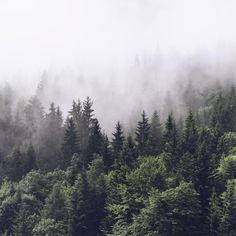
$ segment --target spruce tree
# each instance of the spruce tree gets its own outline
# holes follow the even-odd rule
[[[93,113],[94,110],[92,109],[93,103],[89,97],[87,97],[85,101],[83,103],[82,115],[81,120],[81,124],[79,132],[79,137],[81,138],[80,143],[80,147],[83,154],[84,155],[86,155],[86,152],[89,140],[89,137],[91,129],[93,117],[94,116]],[[80,106],[80,103],[77,107],[77,112],[78,110],[78,106]]]
[[[186,119],[185,123],[185,127],[183,136],[182,147],[182,151],[183,153],[188,152],[191,154],[195,154],[197,146],[198,135],[198,131],[196,125],[194,116],[192,112],[190,110],[188,116]]]
[[[220,234],[219,228],[221,217],[221,211],[220,200],[215,191],[215,189],[214,188],[210,199],[209,208],[208,220],[209,230],[209,235],[212,236],[219,236]]]
[[[151,121],[150,130],[150,149],[151,153],[150,154],[155,156],[160,154],[162,150],[162,125],[161,125],[159,117],[157,111],[154,111]]]
[[[77,135],[76,130],[74,122],[72,118],[67,118],[65,130],[64,139],[63,146],[62,144],[63,160],[62,167],[64,167],[64,168],[68,166],[72,157],[74,153],[78,153],[80,151],[78,150]]]
[[[222,217],[220,226],[221,234],[224,235],[234,236],[236,231],[236,223],[235,225],[236,219],[236,181],[235,179],[233,180],[229,180],[227,183],[226,187],[227,187],[226,191],[222,194],[223,206]]]
[[[115,162],[120,162],[121,154],[123,146],[124,139],[122,127],[119,121],[118,121],[115,128],[115,132],[112,134],[113,136],[111,144],[112,144],[112,151],[113,157]]]
[[[110,170],[113,164],[113,161],[112,152],[109,140],[106,134],[103,134],[102,145],[102,149],[101,154],[103,158],[104,166],[106,171]]]
[[[175,121],[172,114],[169,114],[165,125],[165,129],[163,137],[163,144],[164,156],[164,160],[166,167],[169,171],[176,171],[176,167],[179,161],[178,140],[179,137],[178,136]]]
[[[35,150],[32,144],[30,144],[27,149],[25,154],[25,158],[24,163],[25,173],[27,173],[33,169],[37,169],[36,154]]]
[[[122,163],[130,168],[132,168],[134,165],[137,159],[137,155],[136,151],[135,144],[131,135],[129,135],[126,139],[123,146],[122,157]]]
[[[148,155],[150,152],[150,145],[149,141],[150,133],[150,125],[147,117],[144,111],[143,111],[142,115],[142,119],[138,123],[135,134],[136,134],[136,138],[135,139],[137,143],[137,148],[138,154],[142,156],[143,155]]]
[[[89,164],[92,161],[93,157],[94,154],[98,154],[101,155],[102,151],[102,135],[100,125],[97,119],[93,119],[92,124],[92,125],[88,142],[88,145],[86,154],[85,165]]]

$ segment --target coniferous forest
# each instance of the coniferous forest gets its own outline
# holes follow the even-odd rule
[[[0,138],[0,235],[37,236],[55,236],[59,235],[82,236],[108,235],[161,236],[231,236],[236,235],[236,89],[232,86],[214,89],[209,88],[200,99],[191,93],[186,99],[202,101],[196,106],[186,106],[182,116],[177,118],[174,111],[162,118],[155,109],[152,114],[141,113],[133,131],[128,133],[118,120],[111,135],[107,135],[100,125],[93,107],[93,101],[88,97],[84,100],[73,101],[70,111],[63,117],[59,106],[51,103],[48,110],[44,109],[39,98],[35,96],[24,103],[20,102],[14,107],[8,88],[0,97]]]

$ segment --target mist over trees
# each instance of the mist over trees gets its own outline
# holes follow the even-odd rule
[[[173,109],[173,95],[167,92],[166,108],[166,116],[161,115],[157,106],[150,115],[143,110],[139,115],[138,122],[133,121],[134,129],[127,129],[119,120],[114,125],[113,132],[107,135],[101,126],[94,110],[93,100],[89,97],[72,101],[71,108],[66,115],[62,114],[60,106],[52,102],[46,110],[42,104],[43,81],[39,86],[35,95],[26,101],[14,98],[13,89],[8,85],[2,88],[0,96],[0,235],[7,235],[141,235],[225,235],[235,235],[236,195],[236,92],[235,87],[226,83],[225,86],[207,86],[200,94],[197,86],[190,82],[183,84],[183,89],[178,91],[180,96],[184,97],[186,103]],[[175,111],[183,111],[182,115]]]

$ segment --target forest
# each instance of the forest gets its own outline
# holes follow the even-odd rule
[[[133,131],[128,132],[118,120],[111,135],[106,134],[95,115],[92,98],[81,99],[73,101],[71,109],[64,117],[59,106],[51,103],[48,110],[44,109],[39,97],[35,95],[25,102],[20,100],[14,105],[10,87],[3,88],[0,95],[0,236],[55,236],[59,235],[76,236],[114,235],[125,236],[236,236],[236,90],[234,86],[228,85],[224,87],[207,88],[202,94],[188,90],[183,94],[187,102],[181,116],[176,116],[176,111],[171,109],[165,118],[158,113],[158,101],[156,101],[156,109],[149,116],[144,110],[140,115]],[[109,106],[103,108],[109,111]]]

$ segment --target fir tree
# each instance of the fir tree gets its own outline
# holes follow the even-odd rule
[[[113,136],[111,144],[112,144],[112,152],[114,160],[114,161],[118,162],[116,161],[120,162],[121,154],[123,146],[124,139],[122,127],[119,121],[118,121],[115,128],[115,132],[112,134]]]
[[[188,152],[191,154],[194,154],[196,151],[198,137],[198,133],[194,117],[192,112],[190,111],[188,116],[185,122],[185,127],[183,136],[182,149],[183,153]]]
[[[162,147],[162,125],[161,125],[159,117],[157,111],[154,111],[151,121],[150,130],[150,143],[151,155],[159,155],[161,153]]]
[[[138,125],[136,131],[136,138],[138,154],[141,155],[148,155],[150,152],[150,146],[149,142],[150,132],[150,125],[147,117],[146,116],[145,112],[143,110],[142,116],[142,120],[138,122]]]
[[[220,200],[215,191],[215,189],[214,188],[210,199],[209,208],[208,220],[209,228],[209,235],[212,236],[218,236],[220,235],[219,228],[221,217],[221,213]]]
[[[74,122],[72,118],[67,118],[66,127],[65,126],[64,142],[62,147],[63,155],[63,163],[62,165],[64,168],[68,166],[71,159],[74,153],[79,153],[77,139],[77,135]]]
[[[226,191],[222,194],[223,206],[222,217],[220,226],[221,234],[224,235],[234,236],[236,231],[236,224],[235,226],[236,218],[236,180],[229,180],[226,187],[227,187]]]
[[[137,159],[137,155],[134,141],[133,140],[132,136],[129,135],[126,139],[124,143],[122,154],[122,160],[123,164],[131,168],[133,167]]]
[[[101,154],[103,158],[104,166],[106,171],[110,170],[113,164],[112,152],[109,140],[107,136],[108,135],[103,134],[102,145],[102,149]]]
[[[176,126],[175,121],[172,114],[169,114],[165,126],[165,131],[163,137],[163,141],[164,155],[164,161],[166,166],[169,171],[176,171],[176,167],[179,161],[179,155],[178,157],[179,152],[178,147],[178,138]]]
[[[94,154],[97,154],[101,155],[102,149],[102,135],[100,125],[97,119],[93,119],[92,124],[91,130],[88,142],[87,152],[86,154],[85,165],[86,165],[90,163],[92,159]]]

